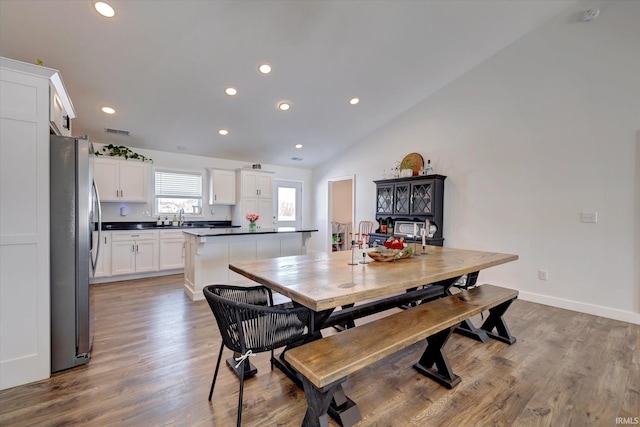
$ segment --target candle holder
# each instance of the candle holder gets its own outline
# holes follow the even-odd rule
[[[351,243],[351,262],[347,264],[350,265],[358,265],[354,258],[355,246],[355,240],[352,240]]]
[[[419,254],[424,255],[428,255],[428,253],[426,251],[426,232],[425,228],[422,228],[420,232],[422,240],[422,252]]]

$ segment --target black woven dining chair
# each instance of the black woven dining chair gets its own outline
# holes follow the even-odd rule
[[[307,308],[301,307],[293,308],[273,307],[273,297],[270,289],[262,286],[245,287],[228,285],[208,285],[203,290],[205,297],[216,319],[222,340],[210,391],[208,400],[211,401],[224,347],[242,355],[237,359],[240,374],[237,426],[241,427],[245,360],[254,353],[270,351],[273,360],[274,350],[300,340],[310,333],[311,327],[311,312]],[[273,361],[270,368],[273,369]]]

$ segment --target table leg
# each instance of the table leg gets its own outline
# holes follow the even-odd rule
[[[339,331],[343,331],[350,328],[354,328],[355,324],[354,320],[350,319],[346,319],[344,324],[334,325],[333,328]],[[341,309],[354,307],[355,304],[348,304],[341,307]]]

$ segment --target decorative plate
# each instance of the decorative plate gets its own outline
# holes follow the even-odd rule
[[[411,153],[406,156],[402,159],[401,165],[406,163],[411,164],[413,172],[413,176],[418,176],[420,169],[424,166],[424,162],[423,158],[420,154],[416,153]]]

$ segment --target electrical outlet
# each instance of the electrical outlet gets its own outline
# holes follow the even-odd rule
[[[581,212],[581,222],[584,223],[597,223],[597,212]]]
[[[539,280],[548,281],[548,271],[546,270],[539,270],[538,273],[538,278]]]

